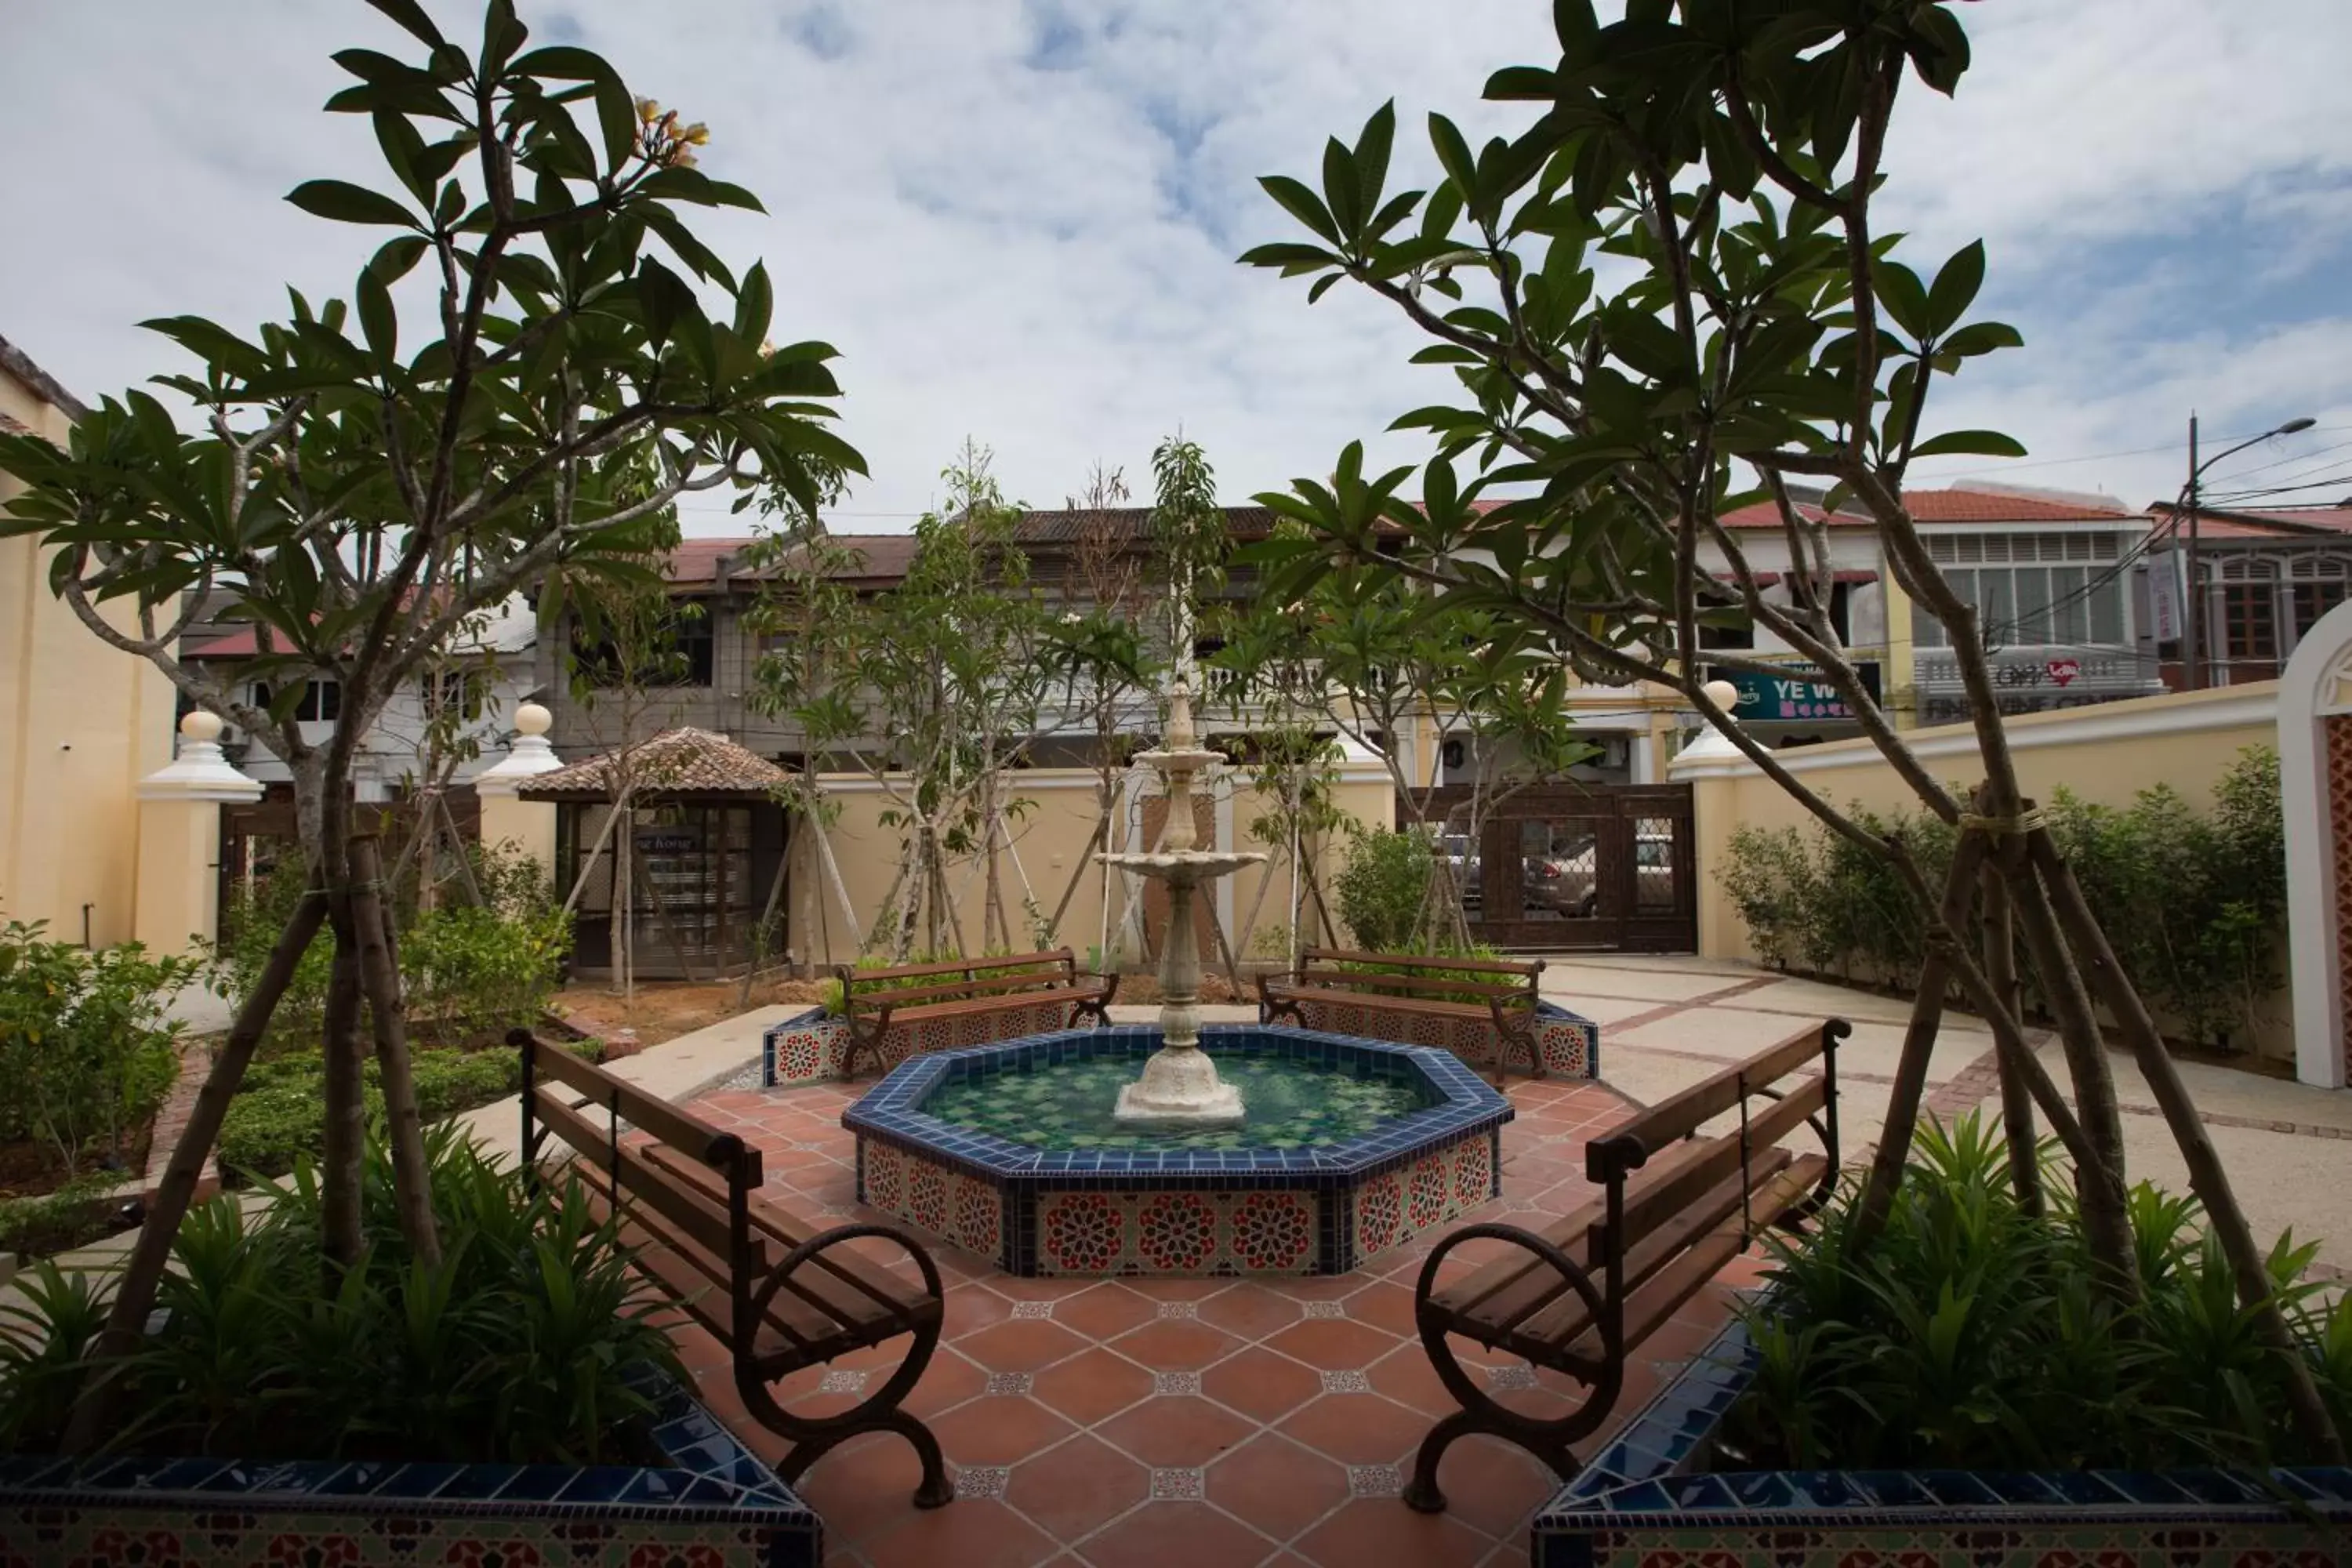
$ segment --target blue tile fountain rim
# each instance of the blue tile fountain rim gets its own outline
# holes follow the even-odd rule
[[[2352,1468],[2277,1468],[2260,1474],[2200,1468],[2158,1472],[2102,1470],[2047,1472],[1917,1471],[1693,1471],[1724,1415],[1752,1381],[1760,1357],[1746,1323],[1737,1315],[1591,1461],[1557,1492],[1532,1523],[1534,1537],[1587,1537],[1601,1531],[1758,1527],[1864,1529],[2053,1523],[2081,1525],[2219,1521],[2257,1523],[2316,1518],[2352,1524]]]
[[[1363,1175],[1401,1162],[1432,1144],[1496,1128],[1515,1116],[1509,1101],[1448,1051],[1281,1026],[1221,1025],[1202,1027],[1201,1043],[1212,1055],[1240,1054],[1268,1045],[1278,1054],[1332,1066],[1366,1066],[1390,1076],[1417,1075],[1438,1102],[1387,1121],[1365,1135],[1311,1149],[1046,1151],[950,1123],[919,1110],[930,1091],[943,1082],[991,1070],[1013,1071],[1031,1063],[1118,1056],[1140,1060],[1160,1044],[1158,1026],[1119,1025],[1060,1031],[919,1056],[902,1062],[843,1113],[843,1125],[852,1131],[945,1159],[986,1176],[1290,1176],[1305,1180]]]
[[[374,1461],[257,1462],[164,1457],[69,1458],[44,1456],[0,1456],[0,1508],[201,1508],[280,1512],[381,1512],[392,1507],[438,1518],[649,1519],[815,1533],[819,1521],[797,1494],[744,1447],[678,1383],[647,1370],[635,1384],[654,1404],[651,1437],[671,1462],[669,1468]]]

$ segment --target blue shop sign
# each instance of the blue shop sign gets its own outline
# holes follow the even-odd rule
[[[1836,689],[1820,679],[1822,672],[1811,665],[1790,665],[1787,674],[1768,675],[1748,670],[1717,670],[1715,675],[1731,683],[1739,693],[1732,715],[1743,722],[1795,722],[1852,720],[1854,715]],[[1880,700],[1879,667],[1875,661],[1862,661],[1855,668],[1863,686],[1874,703]]]

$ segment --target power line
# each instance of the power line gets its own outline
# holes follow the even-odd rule
[[[2064,466],[2118,458],[2156,454],[2186,449],[2186,438],[2147,447],[2008,463],[1969,469],[1941,471],[1934,477],[1940,479],[1959,479],[1989,474],[2000,474],[2055,466]],[[2305,433],[2337,433],[2352,429],[2352,425],[2333,426],[2316,426]],[[2263,433],[2251,432],[2245,437],[2219,437],[2210,438],[2216,443],[2258,438]],[[2298,458],[2307,458],[2311,454],[2298,454]]]

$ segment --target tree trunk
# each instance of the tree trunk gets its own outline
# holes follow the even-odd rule
[[[322,1037],[324,1128],[320,1176],[324,1255],[331,1276],[356,1264],[363,1249],[361,1196],[365,1149],[365,1110],[358,1040],[358,1015],[361,998],[358,944],[350,889],[330,891],[330,919],[334,942]]]
[[[1858,1243],[1865,1247],[1885,1224],[1906,1168],[1945,1005],[1949,949],[1965,927],[1989,845],[1982,834],[1963,829],[1958,842],[1940,907],[1928,931],[1927,948],[1871,1172],[1865,1184],[1857,1234]]]
[[[2039,1154],[2032,1092],[2024,1075],[1997,1045],[1996,1057],[2012,1190],[2021,1208],[2030,1215],[2039,1215],[2042,1209]],[[1985,971],[2002,1005],[2021,1020],[2023,1016],[2021,989],[2016,965],[2014,931],[2008,888],[1995,868],[1986,868],[1980,875],[1983,889]]]
[[[404,1022],[404,1005],[394,943],[391,906],[382,894],[379,845],[373,836],[354,837],[351,849],[360,980],[368,1003],[394,1170],[397,1207],[402,1231],[415,1256],[432,1268],[441,1258]]]
[[[90,1360],[102,1366],[133,1351],[142,1340],[178,1229],[187,1212],[229,1106],[279,1001],[326,917],[324,895],[315,885],[295,907],[215,1056],[166,1169],[112,1298],[107,1323]],[[64,1442],[68,1453],[84,1453],[116,1427],[110,1416],[116,1383],[100,1375],[86,1382],[73,1411]]]
[[[2126,1163],[2114,1087],[2103,1041],[2080,972],[2059,931],[2048,898],[2035,874],[2024,838],[2011,834],[2001,847],[2002,871],[2011,889],[2015,920],[2056,1016],[2074,1085],[2077,1113],[2093,1158],[2090,1166],[2077,1165],[2076,1181],[2086,1237],[2095,1258],[2105,1266],[2105,1284],[2120,1300],[2137,1300],[2139,1295],[2136,1251],[2126,1205]]]
[[[2343,1465],[2347,1451],[2312,1377],[2311,1369],[2277,1306],[2266,1261],[2240,1207],[2213,1143],[2146,1007],[2125,975],[2072,872],[2045,828],[2031,834],[2028,847],[2034,865],[2047,879],[2058,921],[2086,960],[2090,977],[2118,1022],[2188,1166],[2190,1184],[2223,1247],[2240,1294],[2265,1343],[2283,1359],[2297,1429],[2324,1464]]]

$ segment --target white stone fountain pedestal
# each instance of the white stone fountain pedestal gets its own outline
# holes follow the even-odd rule
[[[1245,1110],[1238,1088],[1221,1081],[1213,1062],[1198,1047],[1200,960],[1193,919],[1194,899],[1201,885],[1266,858],[1261,852],[1199,850],[1192,807],[1192,773],[1220,759],[1217,752],[1195,746],[1188,683],[1181,674],[1171,693],[1169,729],[1164,747],[1138,757],[1166,778],[1169,812],[1160,848],[1150,853],[1104,853],[1096,859],[1167,884],[1170,896],[1169,921],[1160,966],[1162,1047],[1147,1059],[1140,1079],[1121,1087],[1114,1115],[1121,1122],[1203,1123],[1237,1121]]]

